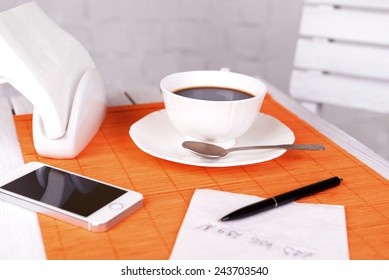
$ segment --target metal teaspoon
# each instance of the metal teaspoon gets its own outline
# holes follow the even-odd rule
[[[318,144],[291,144],[269,145],[253,146],[233,147],[228,149],[212,144],[202,142],[192,141],[185,141],[182,145],[184,148],[200,156],[216,159],[225,156],[230,152],[246,150],[257,149],[275,149],[298,150],[304,150],[321,151],[325,150],[325,146]]]

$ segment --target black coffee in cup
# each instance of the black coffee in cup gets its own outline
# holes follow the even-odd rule
[[[248,93],[239,90],[227,88],[217,87],[193,87],[191,88],[187,88],[174,91],[174,93],[181,96],[195,99],[215,101],[227,101],[242,100],[254,97],[254,96]]]

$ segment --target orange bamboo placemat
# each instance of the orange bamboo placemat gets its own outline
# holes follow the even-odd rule
[[[295,134],[297,143],[323,143],[327,148],[325,152],[316,152],[289,151],[277,159],[266,162],[244,166],[217,168],[209,168],[184,165],[156,158],[141,151],[132,141],[128,133],[130,125],[152,112],[163,108],[163,104],[149,104],[109,108],[107,116],[98,133],[88,146],[77,158],[69,160],[57,160],[44,158],[36,154],[32,140],[31,115],[16,116],[15,121],[25,162],[39,161],[140,192],[145,196],[144,207],[107,232],[101,233],[92,233],[52,218],[39,215],[39,220],[48,259],[168,259],[192,195],[196,188],[207,188],[265,197],[278,194],[294,188],[336,175],[344,178],[343,186],[300,200],[307,202],[345,205],[350,256],[353,259],[389,259],[389,185],[388,181],[273,100],[267,95],[262,108],[263,112],[274,116],[291,128]]]

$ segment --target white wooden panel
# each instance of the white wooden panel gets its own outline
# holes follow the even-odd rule
[[[371,167],[380,174],[389,180],[389,162],[376,154],[371,150],[349,135],[324,119],[304,108],[296,101],[270,83],[267,82],[263,79],[259,79],[266,83],[269,92],[273,98],[283,106],[322,133],[347,151],[366,164]]]
[[[298,99],[315,102],[334,104],[338,105],[358,108],[385,113],[389,113],[389,83],[349,78],[339,76],[319,74],[296,70],[292,72],[290,87],[290,94]]]
[[[13,120],[13,117],[10,104],[8,100],[4,97],[0,97],[0,176],[6,172],[23,164],[23,160],[15,127]]]
[[[374,8],[381,9],[379,8],[389,9],[389,0],[305,0],[306,3],[317,4],[327,4],[343,6],[347,7],[364,8]]]
[[[385,45],[389,45],[389,13],[376,12],[368,11],[352,10],[332,9],[313,6],[304,6],[300,29],[300,33],[307,36],[322,37],[334,39],[359,42]]]
[[[126,96],[124,91],[116,90],[112,90],[107,92],[107,104],[108,106],[112,106],[129,105],[134,103]]]
[[[294,64],[298,67],[310,69],[316,69],[331,72],[365,77],[389,80],[389,48],[385,48],[362,45],[356,45],[337,43],[332,43],[300,39],[297,44]]]
[[[145,103],[162,102],[163,100],[162,95],[159,88],[141,88],[137,89],[132,89],[127,93],[136,104]]]
[[[36,213],[18,207],[5,202],[0,201],[0,260],[8,259],[12,260],[19,259],[45,259],[46,257],[37,217]],[[0,96],[0,176],[11,170],[23,165],[24,162],[14,124],[10,104],[6,98]]]
[[[32,103],[25,97],[23,95],[19,94],[20,95],[12,95],[10,98],[13,109],[16,115],[29,114],[33,113],[33,109],[34,107]]]
[[[0,96],[4,96],[9,97],[13,95],[21,95],[15,88],[8,83],[1,84],[1,76],[0,78]]]

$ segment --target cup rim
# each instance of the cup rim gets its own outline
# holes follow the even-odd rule
[[[178,99],[193,100],[193,102],[217,103],[221,103],[225,104],[233,102],[233,103],[244,102],[249,102],[250,100],[263,98],[267,92],[267,87],[264,82],[254,77],[247,75],[239,73],[227,71],[215,70],[194,70],[192,71],[186,71],[178,72],[167,75],[161,79],[160,83],[160,87],[162,91],[162,94],[168,94],[173,96]],[[261,93],[263,90],[263,93],[252,95],[252,97],[250,98],[238,100],[233,100],[221,101],[213,100],[197,99],[183,96],[175,94],[173,91],[167,89],[163,84],[167,79],[170,79],[175,76],[180,75],[190,74],[191,73],[211,73],[220,74],[235,75],[242,77],[246,79],[250,79],[258,84],[261,88]],[[247,92],[244,90],[240,89],[236,86],[235,88],[226,86],[225,88]],[[196,85],[192,86],[196,88]],[[215,86],[211,85],[209,86]]]

